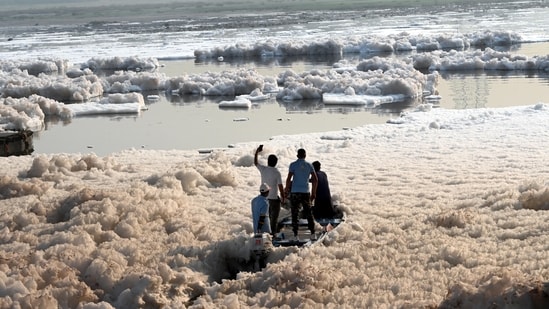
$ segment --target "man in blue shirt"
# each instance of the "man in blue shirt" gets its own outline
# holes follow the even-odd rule
[[[311,238],[315,239],[315,228],[311,208],[311,201],[315,199],[318,181],[317,176],[313,167],[310,163],[305,160],[306,156],[306,151],[303,149],[299,149],[297,153],[297,160],[291,163],[289,167],[289,172],[286,181],[285,193],[289,198],[291,204],[292,222],[294,237],[297,241],[299,222],[299,213],[300,207],[303,207],[303,213],[307,219],[308,223],[308,228],[311,233]],[[309,191],[309,183],[313,184],[312,185],[311,191]]]
[[[254,233],[260,234],[263,233],[271,233],[270,223],[269,216],[269,205],[267,197],[271,188],[264,182],[260,187],[260,194],[254,198],[251,202],[251,207]]]

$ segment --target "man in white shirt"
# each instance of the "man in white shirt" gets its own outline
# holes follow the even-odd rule
[[[261,183],[267,184],[271,189],[267,197],[269,205],[269,212],[271,231],[274,236],[278,231],[277,227],[281,204],[285,202],[284,190],[280,171],[275,167],[279,159],[273,154],[268,156],[268,166],[259,163],[258,159],[258,155],[263,149],[263,145],[261,145],[255,150],[254,160],[254,164],[260,172],[261,178]]]

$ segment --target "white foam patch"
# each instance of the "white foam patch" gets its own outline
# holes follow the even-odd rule
[[[340,131],[276,137],[265,143],[265,151],[279,156],[278,168],[284,173],[299,147],[307,148],[307,158],[321,161],[339,205],[348,215],[347,221],[324,238],[322,243],[307,249],[273,248],[266,268],[257,273],[237,272],[249,266],[248,238],[252,232],[250,202],[255,195],[259,177],[251,158],[256,143],[244,143],[202,155],[194,151],[125,151],[103,158],[92,155],[60,154],[3,158],[0,196],[3,263],[0,277],[3,306],[25,303],[49,306],[62,304],[105,307],[133,306],[143,303],[176,306],[187,304],[218,306],[251,302],[263,306],[326,306],[344,304],[355,307],[422,306],[450,306],[457,304],[528,304],[535,301],[543,303],[544,284],[548,275],[547,224],[549,220],[545,158],[548,107],[541,103],[534,106],[497,109],[460,110],[420,109],[405,114],[394,124],[371,125]],[[432,129],[433,121],[441,125]]]

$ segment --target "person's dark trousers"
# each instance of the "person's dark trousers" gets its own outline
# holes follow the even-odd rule
[[[278,219],[281,207],[281,202],[280,198],[276,198],[278,199],[270,199],[268,200],[269,204],[269,214],[272,234],[274,235],[279,232],[278,231]]]
[[[311,210],[310,203],[310,193],[291,193],[290,196],[291,207],[292,221],[292,226],[295,237],[298,233],[299,223],[299,216],[300,206],[302,206],[304,215],[308,221],[308,228],[311,232],[311,234],[314,234],[314,221]]]

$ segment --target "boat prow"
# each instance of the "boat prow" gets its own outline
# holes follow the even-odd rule
[[[272,242],[273,246],[278,247],[294,246],[303,247],[309,246],[322,240],[326,235],[328,233],[336,228],[345,221],[345,216],[333,218],[320,218],[315,220],[322,228],[321,230],[316,232],[313,237],[308,229],[308,223],[306,219],[299,219],[298,226],[298,235],[297,239],[294,239],[293,235],[291,215],[283,217],[278,223],[279,232],[273,237]]]
[[[342,212],[339,216],[332,218],[325,218],[315,219],[317,230],[313,238],[308,228],[308,223],[306,219],[299,219],[298,226],[298,235],[297,240],[293,238],[292,220],[290,214],[284,214],[279,221],[278,226],[279,233],[272,237],[266,233],[254,234],[250,239],[250,259],[253,264],[253,271],[258,271],[266,266],[268,257],[274,247],[288,247],[292,246],[299,247],[308,247],[320,242],[332,231],[342,224],[345,220],[345,216]],[[320,224],[320,229],[317,228]]]

